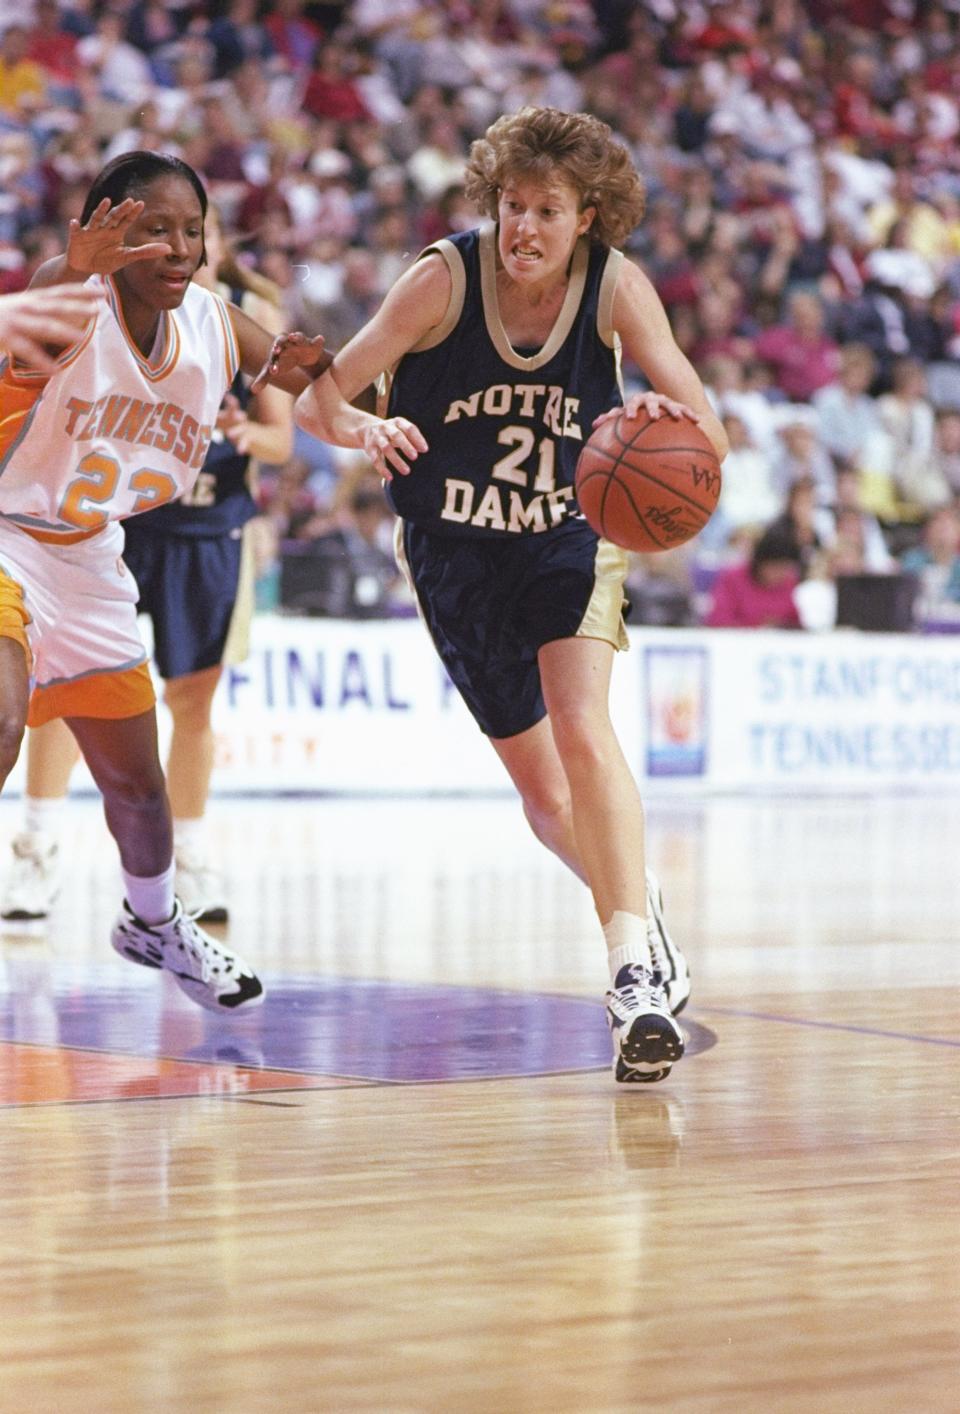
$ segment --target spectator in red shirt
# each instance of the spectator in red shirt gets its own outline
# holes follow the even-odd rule
[[[760,332],[754,343],[754,355],[772,368],[777,385],[794,401],[808,402],[817,390],[836,380],[840,369],[840,347],[824,330],[825,320],[823,307],[818,297],[808,292],[797,291],[788,298],[787,321]]]
[[[319,47],[315,55],[313,70],[309,77],[303,99],[303,109],[318,119],[332,119],[340,122],[363,121],[371,117],[352,73],[353,55],[345,46],[331,41]]]
[[[748,561],[724,567],[717,575],[711,590],[711,602],[706,621],[710,627],[768,628],[799,628],[800,620],[794,598],[794,591],[800,579],[800,571],[790,540],[778,530],[769,529],[760,536]]]
[[[51,83],[61,88],[74,89],[77,83],[78,65],[76,56],[77,36],[61,29],[59,7],[55,0],[37,0],[34,13],[34,22],[28,32],[27,57],[44,69]]]

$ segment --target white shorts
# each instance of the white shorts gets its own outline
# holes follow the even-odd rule
[[[119,522],[110,523],[102,532],[71,544],[44,542],[0,517],[0,583],[5,611],[0,619],[0,634],[25,642],[29,655],[33,691],[29,719],[31,726],[61,715],[118,718],[138,715],[156,702],[145,651],[137,626],[137,584],[122,561],[123,533]],[[22,606],[17,627],[17,600]]]

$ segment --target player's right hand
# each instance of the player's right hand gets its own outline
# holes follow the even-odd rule
[[[171,254],[172,248],[167,242],[161,241],[128,246],[124,241],[128,229],[144,210],[144,203],[128,197],[114,207],[106,197],[95,209],[84,226],[76,218],[69,222],[66,258],[72,270],[86,274],[110,274],[137,261],[161,257]]]
[[[45,346],[56,348],[68,347],[76,342],[80,332],[96,313],[104,298],[99,292],[77,285],[64,285],[31,289],[0,298],[0,345],[18,361],[48,374],[55,372],[57,365]]]
[[[323,336],[308,337],[298,330],[280,334],[274,340],[266,360],[251,383],[251,392],[255,393],[268,384],[275,375],[284,376],[299,368],[313,379],[318,378],[333,362],[333,355],[325,349]]]

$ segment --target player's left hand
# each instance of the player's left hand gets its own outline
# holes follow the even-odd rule
[[[592,424],[594,429],[603,423],[622,415],[628,420],[637,420],[642,414],[654,421],[666,414],[678,421],[685,416],[698,424],[701,420],[701,415],[689,406],[662,394],[650,391],[630,395],[622,407],[613,408],[597,417]]]
[[[428,450],[428,445],[422,433],[416,425],[403,416],[384,419],[374,418],[364,427],[362,435],[362,449],[371,461],[376,471],[386,480],[391,480],[395,472],[405,476],[411,471],[410,462],[416,459],[419,454]]]
[[[319,377],[333,361],[333,355],[325,349],[323,336],[308,337],[299,330],[280,334],[274,340],[266,360],[251,384],[251,392],[256,393],[269,383],[272,377],[286,375],[297,369],[304,370],[312,380]]]
[[[144,202],[127,198],[115,206],[105,197],[93,211],[87,223],[83,225],[75,218],[69,222],[66,257],[69,266],[75,271],[88,275],[113,273],[135,262],[170,255],[173,247],[163,241],[128,246],[125,242],[127,232],[144,210]]]

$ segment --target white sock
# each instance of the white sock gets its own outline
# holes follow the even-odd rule
[[[44,834],[55,838],[59,837],[63,803],[63,797],[43,798],[24,795],[24,832],[32,834]]]
[[[206,819],[202,816],[195,818],[181,819],[173,818],[173,834],[175,851],[203,856],[205,850]]]
[[[169,921],[173,916],[175,905],[174,882],[175,866],[172,860],[167,869],[159,875],[151,877],[140,877],[131,875],[121,868],[127,902],[134,913],[146,924],[156,924]]]
[[[630,963],[640,963],[648,967],[650,957],[647,939],[647,917],[616,910],[607,924],[602,927],[607,946],[611,981],[615,981],[620,968]]]

